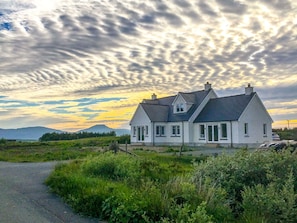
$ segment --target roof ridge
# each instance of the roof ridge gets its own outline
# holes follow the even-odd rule
[[[170,105],[158,104],[149,103],[142,102],[139,104],[144,105],[142,104],[151,106],[153,105],[158,106],[168,106]]]
[[[177,93],[186,94],[194,94],[200,92],[205,92],[205,90],[197,90],[199,91],[187,92],[179,92]]]
[[[242,96],[248,96],[253,95],[257,92],[254,92],[249,95],[246,95],[245,93],[234,95],[224,96],[222,97],[212,98],[209,100],[219,99],[228,98]]]

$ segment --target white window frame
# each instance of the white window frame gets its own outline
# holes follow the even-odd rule
[[[180,136],[180,125],[173,125],[171,131],[171,136]]]
[[[181,113],[185,112],[185,108],[184,103],[179,103],[177,104],[176,105],[176,113]]]
[[[204,124],[200,124],[199,127],[199,139],[205,139],[205,125]],[[202,131],[203,129],[203,133]]]
[[[156,136],[161,136],[159,137],[164,136],[165,136],[165,126],[163,125],[157,125],[156,128]]]
[[[136,136],[137,129],[136,126],[133,126],[133,137],[137,137]]]
[[[228,138],[227,123],[221,123],[220,128],[221,126],[221,133],[220,136],[221,134],[221,139],[227,139]],[[225,128],[225,131],[222,130]],[[225,132],[225,135],[222,134]],[[224,126],[226,127],[223,127]]]
[[[249,135],[249,132],[248,123],[244,123],[244,135],[247,136]]]
[[[267,124],[265,123],[263,123],[263,135],[266,136],[267,136]]]
[[[146,124],[145,129],[145,135],[148,136],[149,134],[148,126]]]

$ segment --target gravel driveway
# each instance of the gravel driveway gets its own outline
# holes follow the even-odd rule
[[[83,217],[73,213],[71,209],[66,205],[62,201],[60,198],[49,192],[47,186],[42,184],[53,169],[56,163],[55,162],[37,163],[14,163],[0,162],[0,222],[3,223],[90,223],[101,222],[96,219],[92,219]]]

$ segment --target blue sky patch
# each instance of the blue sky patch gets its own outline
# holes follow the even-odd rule
[[[1,23],[0,26],[0,30],[9,30],[7,31],[12,30],[12,23],[8,22],[3,22],[5,23]]]

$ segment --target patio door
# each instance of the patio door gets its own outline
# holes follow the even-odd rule
[[[218,140],[218,125],[208,125],[208,142],[217,142]]]
[[[144,141],[144,138],[145,130],[144,126],[138,126],[137,129],[137,137],[138,141]]]

